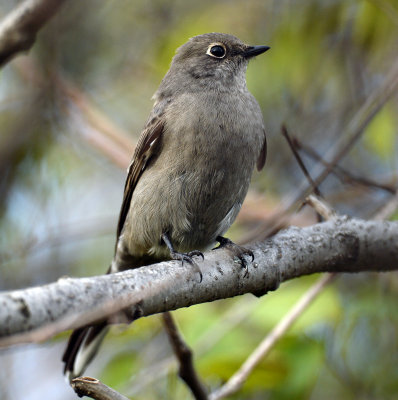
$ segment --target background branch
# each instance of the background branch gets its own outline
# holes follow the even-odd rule
[[[184,381],[190,389],[195,399],[200,400],[207,400],[208,398],[205,386],[202,383],[195,369],[193,361],[193,354],[191,350],[185,342],[177,327],[177,326],[171,313],[167,312],[162,314],[165,330],[168,336],[172,348],[179,362],[179,375]]]
[[[0,24],[0,67],[7,62],[13,57],[20,52],[29,50],[33,45],[35,41],[37,33],[44,25],[58,10],[66,0],[26,0],[6,16]]]
[[[360,184],[366,187],[372,187],[378,189],[384,190],[392,194],[394,194],[396,190],[395,185],[391,183],[382,183],[374,180],[367,177],[359,176],[354,175],[352,172],[345,169],[338,165],[334,165],[331,172],[335,175],[344,183]],[[303,150],[303,153],[327,167],[329,166],[329,163],[322,158],[315,150],[308,145],[301,142],[297,137],[293,137],[292,140],[293,145],[299,150]]]

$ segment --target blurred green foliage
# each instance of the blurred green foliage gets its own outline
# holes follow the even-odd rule
[[[292,134],[324,156],[345,132],[345,128],[368,97],[381,85],[392,66],[398,61],[398,6],[396,0],[245,0],[200,1],[167,0],[87,0],[83,2],[70,1],[40,33],[36,44],[28,56],[19,56],[0,71],[0,229],[0,289],[7,290],[50,282],[65,274],[79,276],[104,273],[112,257],[117,216],[121,200],[125,174],[91,143],[92,130],[83,111],[66,97],[59,84],[60,77],[77,86],[97,109],[126,131],[136,140],[152,106],[151,97],[166,71],[176,48],[192,36],[211,31],[231,32],[249,44],[270,44],[271,50],[251,63],[247,76],[248,86],[261,105],[268,132],[269,154],[265,171],[255,175],[252,190],[267,194],[263,202],[269,209],[284,202],[297,188],[303,177],[279,130],[283,122]],[[324,292],[253,373],[235,399],[396,399],[398,377],[397,308],[398,281],[396,273],[376,275],[343,276]],[[196,365],[206,385],[214,389],[231,376],[256,346],[314,281],[317,277],[305,277],[289,283],[259,299],[250,295],[178,310],[175,314],[187,342],[194,349]],[[176,376],[175,362],[157,316],[141,319],[128,328],[115,328],[88,372],[135,399],[190,399],[189,391]],[[61,355],[66,335],[61,336],[43,347],[52,349],[44,364],[39,353],[27,358],[28,351],[1,353],[0,399],[75,398],[61,377]],[[342,165],[353,174],[396,186],[398,174],[397,96],[393,96],[371,122]],[[351,185],[331,177],[320,187],[329,202],[340,212],[367,219],[391,197],[391,193],[357,184]],[[232,230],[234,240],[258,222],[241,220]],[[12,9],[17,2],[8,0],[0,4],[0,16]],[[303,157],[310,171],[317,167],[314,159]]]

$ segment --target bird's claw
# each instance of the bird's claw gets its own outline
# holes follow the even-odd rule
[[[194,256],[198,256],[202,257],[202,260],[204,260],[204,256],[203,253],[197,250],[196,250],[186,253],[182,253],[174,251],[169,254],[171,254],[171,258],[175,260],[180,260],[182,263],[183,265],[184,261],[185,261],[189,263],[190,264],[195,264],[194,260],[193,259]]]
[[[249,272],[248,268],[248,264],[246,260],[243,256],[244,255],[237,255],[235,256],[238,261],[241,265],[242,268],[245,269],[245,273],[244,273],[243,277],[245,277],[247,276]]]
[[[203,253],[197,250],[196,250],[186,253],[182,253],[174,251],[170,253],[172,259],[181,261],[181,265],[183,265],[185,261],[196,268],[197,272],[198,272],[200,277],[200,281],[198,282],[202,282],[203,277],[202,273],[200,269],[193,259],[193,256],[200,256],[204,261],[204,257]]]
[[[191,258],[194,256],[198,256],[202,257],[202,260],[204,260],[204,256],[202,252],[198,250],[194,250],[187,253]]]
[[[246,255],[251,257],[251,262],[255,261],[254,260],[254,254],[251,250],[244,247],[236,244],[229,239],[219,236],[215,239],[219,242],[219,246],[213,248],[213,250],[223,248],[227,250],[237,259],[238,259],[241,265],[245,270],[244,278],[249,274],[248,267],[248,263],[244,256]]]

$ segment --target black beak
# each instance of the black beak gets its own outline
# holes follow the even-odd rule
[[[243,51],[243,56],[246,58],[250,58],[261,54],[270,49],[270,47],[268,46],[263,46],[259,45],[261,46],[248,46],[244,52]]]

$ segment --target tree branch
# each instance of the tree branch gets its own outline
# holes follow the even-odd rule
[[[35,41],[37,33],[44,25],[58,10],[65,0],[26,0],[8,14],[0,23],[0,66],[2,66],[18,53],[22,51],[27,51],[32,47]]]
[[[366,177],[354,175],[352,172],[347,170],[337,164],[332,167],[331,172],[343,183],[358,184],[370,188],[380,189],[388,192],[395,195],[396,188],[394,184],[390,183],[381,183],[372,179]],[[293,145],[299,150],[300,150],[309,157],[315,160],[320,163],[326,167],[328,167],[330,163],[324,160],[323,156],[319,155],[313,148],[308,145],[301,142],[297,137],[293,137],[292,140]]]
[[[205,253],[204,261],[196,260],[203,274],[203,281],[199,284],[199,276],[192,266],[174,261],[165,262],[115,274],[86,278],[63,278],[56,282],[48,285],[9,292],[0,293],[0,345],[5,346],[18,343],[43,340],[69,328],[76,328],[122,310],[128,320],[202,303],[249,293],[259,296],[278,288],[280,283],[300,276],[321,272],[389,271],[398,269],[398,222],[367,221],[342,217],[337,217],[327,222],[303,228],[292,227],[263,242],[247,246],[254,252],[255,260],[249,264],[249,274],[245,277],[245,271],[222,249]]]
[[[79,377],[72,380],[71,386],[79,397],[86,396],[96,400],[130,400],[113,389],[107,386],[98,380],[94,378],[88,377]]]
[[[200,400],[207,400],[208,398],[206,388],[202,383],[195,369],[193,361],[193,355],[191,350],[186,343],[179,332],[171,313],[167,312],[162,314],[165,330],[168,336],[172,348],[179,362],[179,375],[181,378],[187,385],[190,389],[195,399]]]
[[[307,179],[309,183],[312,187],[315,195],[320,196],[318,197],[323,197],[318,187],[313,180],[309,172],[304,163],[297,150],[294,142],[291,138],[288,132],[287,128],[285,124],[283,124],[281,128],[282,134],[285,138],[298,164]]]

